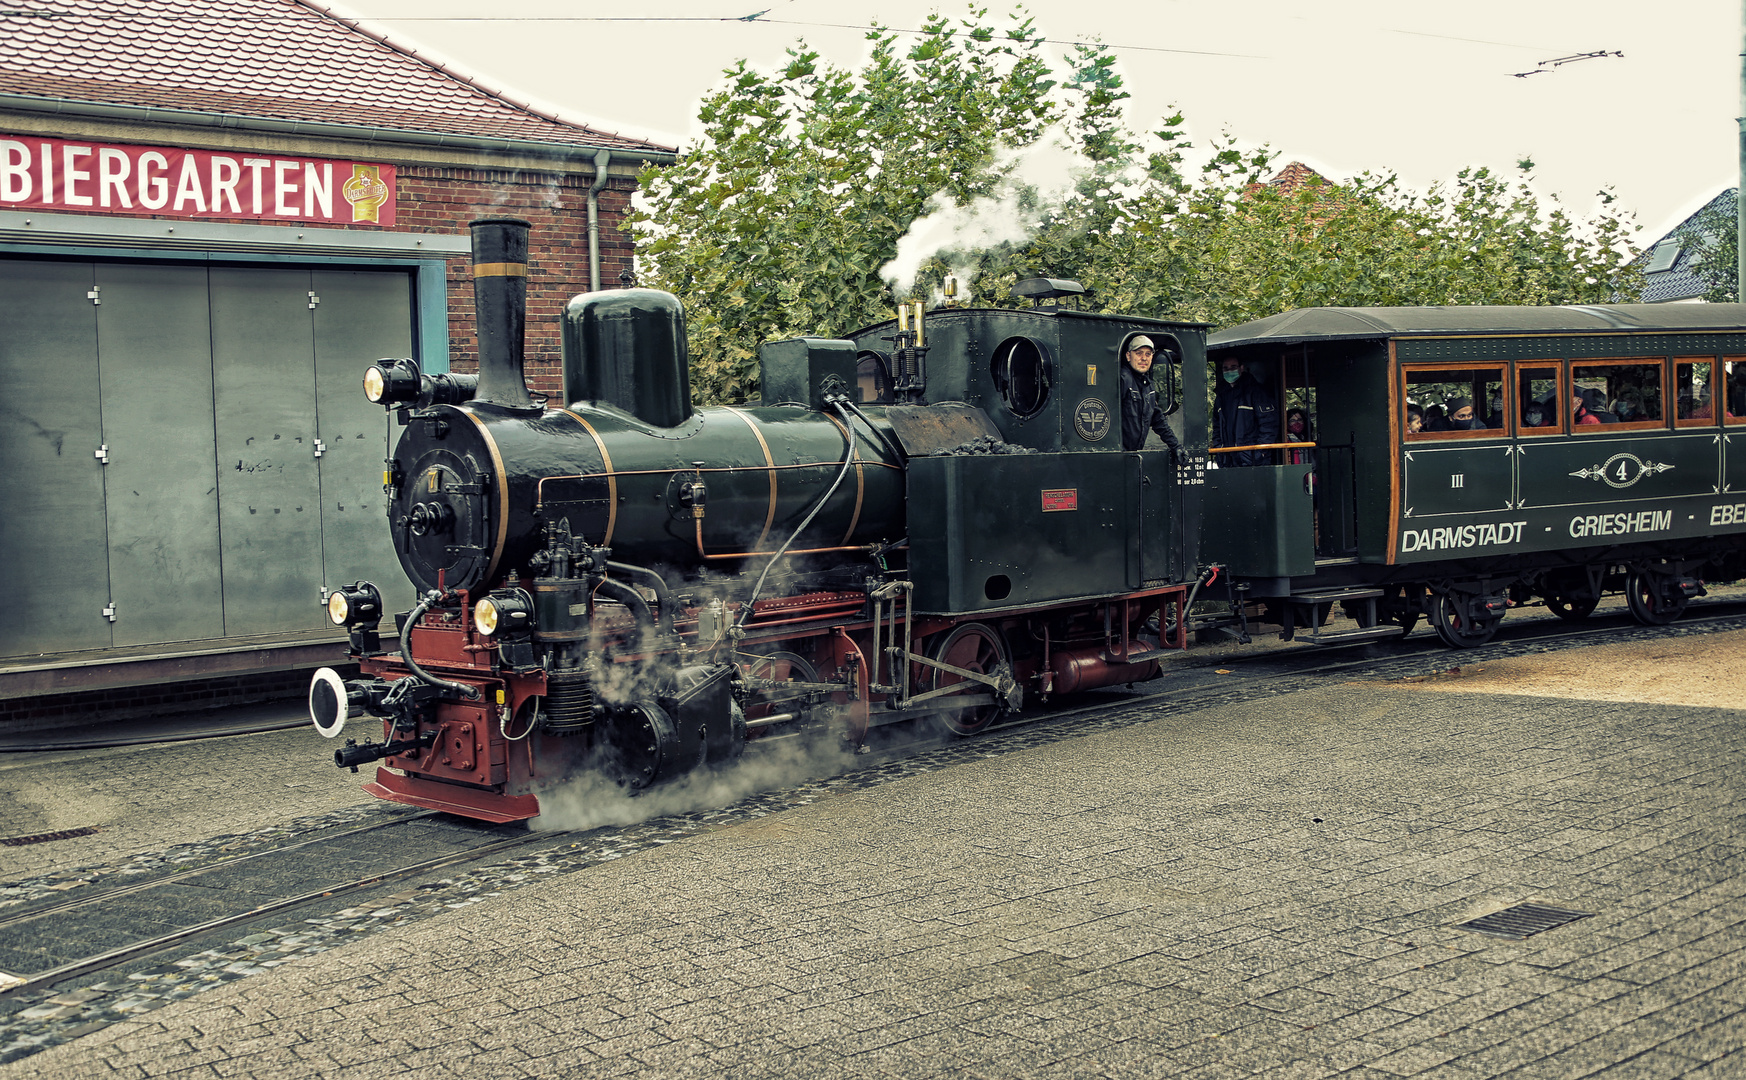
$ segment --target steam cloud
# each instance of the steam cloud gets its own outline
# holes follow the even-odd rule
[[[855,758],[827,725],[793,736],[750,741],[743,756],[733,763],[688,774],[633,795],[593,772],[538,792],[542,813],[528,824],[537,831],[587,830],[604,826],[626,826],[657,817],[725,807],[754,794],[842,772]]]
[[[997,147],[992,171],[1000,175],[994,191],[959,207],[943,191],[929,199],[930,212],[914,222],[898,244],[897,256],[881,268],[880,275],[901,298],[907,296],[923,263],[942,253],[963,254],[1026,240],[1037,230],[1049,208],[1070,194],[1078,180],[1092,172],[1094,163],[1072,148],[1063,126],[1050,127],[1035,143],[1023,148]],[[951,272],[960,282],[960,300],[968,299],[973,264],[964,259]]]

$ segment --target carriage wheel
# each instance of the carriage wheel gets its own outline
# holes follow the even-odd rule
[[[1562,620],[1575,622],[1585,619],[1597,606],[1599,597],[1590,595],[1549,592],[1543,595],[1546,608]]]
[[[1470,648],[1485,644],[1494,636],[1502,621],[1501,616],[1484,620],[1472,620],[1464,610],[1465,605],[1453,594],[1442,594],[1434,597],[1431,613],[1431,621],[1439,636],[1448,646],[1455,648]]]
[[[955,628],[942,638],[930,653],[932,659],[980,674],[994,675],[1010,668],[1004,643],[996,631],[982,623],[966,623]],[[984,730],[999,714],[1002,706],[999,702],[934,713],[935,722],[945,733],[960,737],[972,735]],[[994,688],[939,669],[929,669],[932,674],[930,689],[937,689],[961,683],[969,694],[995,694]],[[937,700],[944,702],[950,700],[949,696]]]
[[[1675,622],[1683,613],[1689,601],[1682,593],[1670,601],[1658,586],[1659,576],[1643,571],[1631,571],[1627,576],[1625,593],[1628,609],[1637,622],[1644,625],[1664,625]]]

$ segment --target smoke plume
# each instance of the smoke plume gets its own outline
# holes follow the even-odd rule
[[[1023,148],[997,147],[991,171],[999,176],[992,192],[956,206],[945,192],[937,193],[928,200],[929,212],[915,222],[899,241],[896,257],[881,268],[880,274],[901,298],[907,296],[921,267],[930,259],[943,253],[962,255],[1030,239],[1050,209],[1071,194],[1076,183],[1093,170],[1093,163],[1073,148],[1063,126],[1049,128],[1036,142]],[[960,279],[960,301],[968,298],[973,262],[959,257],[952,273]]]

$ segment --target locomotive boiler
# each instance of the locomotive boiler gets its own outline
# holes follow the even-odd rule
[[[473,224],[478,376],[422,374],[411,360],[380,361],[365,372],[366,395],[397,414],[402,426],[384,478],[394,548],[418,601],[395,619],[397,649],[383,649],[381,592],[366,581],[333,590],[329,617],[350,629],[359,678],[321,671],[310,687],[310,713],[322,735],[337,737],[350,716],[380,717],[382,741],[348,741],[334,756],[341,767],[381,762],[366,790],[384,798],[500,822],[537,816],[541,791],[584,770],[631,791],[736,757],[748,738],[797,726],[828,729],[853,746],[875,725],[922,718],[967,735],[1031,697],[1153,677],[1159,656],[1186,643],[1180,610],[1193,583],[1180,495],[1191,480],[1161,452],[1121,452],[1118,360],[1125,339],[1143,331],[1203,367],[1203,326],[1083,314],[1056,304],[1027,312],[924,311],[919,303],[853,338],[776,342],[761,350],[764,397],[760,406],[691,408],[683,309],[672,295],[639,288],[581,295],[562,311],[564,401],[549,404],[528,391],[522,372],[528,225],[510,218]],[[1038,279],[1038,303],[1071,295],[1074,286]],[[1195,410],[1201,383],[1182,397]]]

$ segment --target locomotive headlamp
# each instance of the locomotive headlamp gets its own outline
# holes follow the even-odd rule
[[[421,391],[421,374],[415,361],[408,358],[381,359],[367,369],[364,375],[363,384],[366,396],[371,402],[387,406],[415,400]]]
[[[383,610],[382,598],[376,586],[367,581],[359,581],[348,587],[337,589],[330,594],[326,605],[329,619],[333,624],[341,626],[375,625],[381,618]]]
[[[519,589],[497,591],[480,600],[474,607],[474,625],[479,633],[486,636],[514,636],[531,631],[534,622],[531,596]]]

